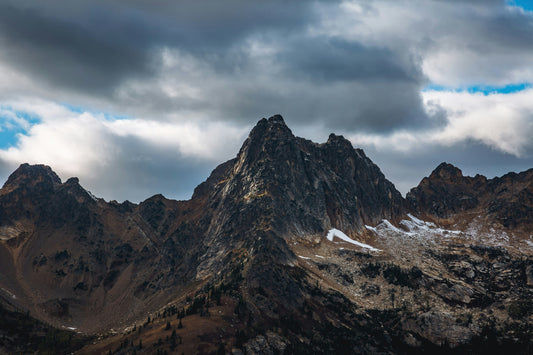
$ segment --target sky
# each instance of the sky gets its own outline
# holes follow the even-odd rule
[[[331,132],[343,135],[365,152],[404,195],[443,160],[460,167],[465,175],[481,174],[492,177],[533,168],[533,1],[519,0],[277,0],[256,2],[247,0],[212,0],[194,1],[172,0],[82,0],[76,1],[4,0],[0,2],[0,184],[23,162],[47,164],[64,180],[75,175],[95,195],[110,200],[139,202],[159,192],[173,199],[188,199],[215,166],[235,156],[252,127],[262,118],[281,113],[294,134],[324,143]]]

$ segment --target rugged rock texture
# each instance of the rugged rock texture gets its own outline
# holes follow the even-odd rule
[[[137,206],[127,202],[122,204],[110,203],[97,199],[79,185],[78,179],[72,178],[63,183],[49,167],[23,165],[14,172],[0,191],[0,239],[5,240],[0,245],[3,287],[15,296],[14,303],[29,310],[38,317],[54,324],[71,326],[88,331],[104,329],[145,313],[151,307],[150,302],[162,303],[170,297],[162,289],[168,290],[185,283],[184,279],[190,276],[195,264],[189,260],[187,235],[183,235],[178,246],[166,249],[164,245],[173,243],[175,236],[166,237],[162,230],[170,228],[164,222],[178,223],[179,219],[174,216],[178,203],[156,196]],[[186,268],[179,277],[165,274],[165,270]],[[157,210],[158,203],[164,206]]]
[[[467,178],[455,167],[443,164],[404,199],[361,149],[354,149],[349,141],[333,134],[322,145],[294,136],[280,115],[259,121],[235,158],[217,167],[205,182],[197,186],[190,201],[172,201],[158,194],[139,204],[110,202],[96,198],[82,188],[75,177],[63,183],[49,167],[23,165],[12,174],[0,192],[0,295],[3,303],[29,311],[32,316],[56,325],[101,334],[115,328],[118,332],[84,348],[81,353],[183,351],[187,353],[225,351],[256,353],[387,353],[429,351],[468,351],[482,349],[481,342],[494,339],[493,350],[513,344],[519,353],[531,346],[530,329],[533,263],[528,254],[467,242],[463,232],[442,230],[444,222],[460,226],[459,219],[470,221],[473,210],[510,231],[521,231],[531,223],[531,171],[490,180],[483,177]],[[326,239],[329,230],[334,228],[346,233],[348,240]],[[405,215],[415,211],[421,217],[443,222],[439,226]]]
[[[294,136],[279,114],[268,119],[262,119],[251,132],[236,158],[218,167],[207,181],[196,189],[192,201],[207,199],[208,211],[201,223],[209,226],[205,232],[208,237],[207,270],[216,261],[224,247],[234,248],[241,238],[249,234],[245,239],[256,240],[259,232],[277,239],[288,241],[299,238],[318,244],[330,228],[338,228],[353,236],[364,229],[364,224],[377,224],[382,218],[396,219],[404,212],[403,200],[400,194],[360,149],[354,149],[349,141],[340,136],[331,135],[326,143],[318,144]],[[286,263],[294,257],[283,241],[277,253],[277,260],[281,263]]]
[[[434,217],[441,221],[446,220],[453,222],[471,220],[480,216],[483,223],[499,228],[504,228],[529,233],[533,225],[533,169],[518,174],[510,173],[503,176],[490,179],[480,175],[473,177],[463,177],[461,170],[447,163],[441,163],[429,176],[424,178],[417,187],[412,189],[407,195],[407,201],[416,212]]]

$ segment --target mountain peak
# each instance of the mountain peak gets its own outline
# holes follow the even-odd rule
[[[254,160],[261,156],[267,155],[271,156],[276,154],[285,144],[289,144],[295,140],[295,137],[290,129],[285,123],[281,115],[275,115],[267,119],[263,117],[251,131],[248,138],[243,145],[239,154],[240,157],[246,156],[246,160]]]
[[[463,176],[462,171],[458,168],[451,164],[444,162],[443,162],[431,173],[430,178],[432,180],[437,180],[435,179],[444,180],[451,180],[464,177]]]
[[[61,184],[61,180],[58,176],[49,166],[40,164],[32,165],[25,163],[19,166],[9,177],[1,190],[7,191],[5,190],[11,191],[21,186],[28,187],[34,187],[38,185],[52,188],[51,187]]]
[[[268,119],[264,118],[260,120],[250,133],[250,139],[261,139],[284,138],[293,137],[291,130],[289,129],[281,115],[277,114],[277,115],[272,116]]]

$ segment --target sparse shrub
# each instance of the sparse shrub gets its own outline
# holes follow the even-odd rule
[[[362,274],[366,276],[366,277],[373,278],[377,277],[380,274],[381,270],[381,265],[378,263],[369,263],[360,268],[362,269],[361,270]]]

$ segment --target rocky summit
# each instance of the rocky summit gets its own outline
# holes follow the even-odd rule
[[[481,176],[465,177],[459,169],[443,162],[404,198],[361,149],[355,149],[347,139],[333,134],[321,145],[293,135],[280,115],[258,121],[235,158],[218,166],[187,201],[174,201],[157,194],[138,204],[103,201],[84,189],[76,177],[62,182],[49,166],[23,164],[10,176],[0,193],[0,352],[103,353],[231,353],[235,354],[314,353],[491,353],[504,351],[531,353],[533,342],[533,235],[533,170],[492,179]]]

